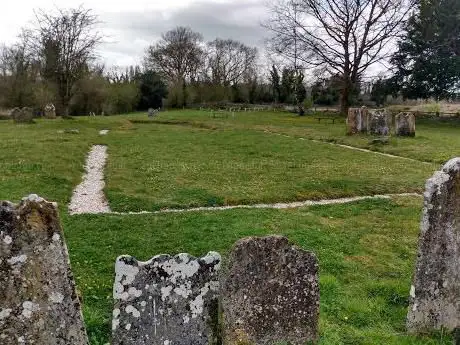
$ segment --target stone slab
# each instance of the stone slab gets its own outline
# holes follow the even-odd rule
[[[418,249],[418,254],[413,282],[410,291],[410,302],[407,320],[408,331],[412,333],[426,333],[443,328],[451,331],[460,327],[460,158],[454,158],[444,165],[441,171],[436,172],[427,182],[424,197],[424,205]]]
[[[115,301],[112,325],[113,336],[112,345],[148,345],[152,344],[169,345],[198,345],[217,344],[219,335],[218,324],[218,312],[219,272],[221,257],[217,252],[211,252],[204,257],[196,258],[186,254],[180,254],[176,256],[162,255],[156,256],[146,262],[140,262],[129,256],[122,256],[117,259],[115,267],[116,274],[113,293]]]
[[[79,301],[70,267],[68,254],[63,235],[56,206],[35,195],[30,195],[17,205],[4,201],[0,202],[0,344],[5,345],[22,344],[71,345],[82,345],[88,343]]]
[[[245,344],[268,345],[281,343],[300,344],[315,342],[318,338],[319,296],[318,269],[318,262],[316,257],[313,253],[305,251],[289,243],[287,238],[279,236],[271,236],[262,238],[253,237],[244,239],[236,243],[232,250],[222,288],[222,303],[224,323],[224,345]]]

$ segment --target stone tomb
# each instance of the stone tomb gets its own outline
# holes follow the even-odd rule
[[[80,303],[76,293],[73,277],[70,269],[67,249],[65,244],[56,206],[35,195],[31,195],[18,205],[4,201],[0,203],[0,344],[5,345],[30,344],[45,345],[82,345],[88,343],[80,308]]]
[[[302,344],[316,341],[318,336],[319,298],[318,267],[317,257],[312,253],[305,251],[289,243],[285,237],[275,236],[260,238],[248,238],[238,241],[233,248],[230,257],[222,288],[222,302],[224,322],[224,345],[243,344],[269,345],[281,343]]]
[[[412,113],[406,113],[402,112],[402,113],[397,114],[395,118],[395,134],[398,136],[407,136],[414,137],[415,135],[415,115]]]
[[[122,256],[117,259],[115,267],[116,274],[113,293],[115,301],[112,324],[113,337],[112,345],[148,345],[152,344],[169,345],[200,345],[215,344],[219,335],[218,326],[218,299],[219,283],[218,276],[221,259],[219,253],[211,252],[204,257],[195,258],[187,254],[180,254],[174,257],[167,255],[159,255],[146,262],[140,262],[129,256]]]
[[[427,182],[424,197],[424,205],[418,249],[418,254],[413,282],[410,291],[410,302],[407,320],[407,328],[410,333],[424,333],[443,328],[453,330],[460,327],[460,158],[454,158],[444,165],[441,171],[436,172]]]
[[[348,113],[347,122],[347,134],[366,133],[368,129],[368,121],[369,111],[365,106],[360,108],[350,108]]]

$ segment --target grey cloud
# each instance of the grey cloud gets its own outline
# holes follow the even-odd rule
[[[112,56],[122,54],[137,60],[140,60],[146,46],[159,39],[161,34],[177,26],[187,26],[202,34],[205,40],[209,41],[217,38],[230,38],[238,40],[248,45],[258,47],[261,51],[263,47],[263,39],[267,34],[260,24],[266,17],[266,9],[262,0],[254,0],[252,1],[237,1],[230,3],[197,2],[179,10],[170,11],[166,13],[158,11],[111,13],[101,13],[101,20],[105,23],[104,27],[108,33],[108,42],[102,47],[102,51],[110,51]]]

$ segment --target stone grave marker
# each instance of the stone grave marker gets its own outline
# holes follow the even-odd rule
[[[460,326],[460,158],[454,158],[444,165],[441,171],[437,171],[426,183],[426,190],[424,194],[424,204],[418,248],[418,254],[413,282],[410,291],[410,302],[407,319],[407,328],[410,333],[423,333],[444,328],[452,331]]]
[[[415,115],[412,113],[400,113],[396,115],[395,120],[395,134],[398,136],[407,136],[414,137],[415,135]]]
[[[262,238],[251,237],[238,241],[232,250],[222,286],[222,303],[224,323],[223,339],[225,345],[244,344],[270,345],[279,343],[302,344],[317,341],[318,335],[319,300],[318,265],[316,256],[289,243],[287,238],[279,236],[270,236]]]
[[[25,108],[19,109],[17,108],[13,109],[12,114],[13,118],[16,123],[29,123],[33,122],[33,111],[32,109],[28,107],[23,107]]]
[[[369,114],[368,127],[368,134],[374,135],[385,136],[390,135],[391,119],[391,114],[387,113],[384,108],[371,111]]]
[[[88,344],[79,302],[69,264],[69,258],[62,231],[56,206],[35,195],[30,195],[17,205],[4,201],[0,202],[0,344],[5,345],[22,344],[71,345],[84,345]]]
[[[186,254],[180,254],[176,256],[162,255],[156,256],[146,262],[140,262],[129,256],[122,256],[117,259],[115,267],[116,276],[114,286],[114,294],[115,304],[113,312],[112,329],[113,338],[112,345],[148,345],[152,344],[171,345],[208,345],[216,344],[219,336],[218,323],[218,298],[219,284],[218,275],[221,259],[220,255],[215,252],[210,252],[204,257],[196,258]]]
[[[50,103],[46,105],[44,109],[45,114],[45,118],[50,119],[55,119],[56,117],[56,110],[54,104]]]
[[[348,113],[347,122],[347,134],[366,133],[368,129],[368,121],[369,111],[365,106],[360,108],[350,108]]]

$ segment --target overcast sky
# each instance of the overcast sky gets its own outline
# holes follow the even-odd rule
[[[100,50],[100,56],[107,65],[127,66],[141,63],[142,58],[145,48],[159,38],[162,33],[179,25],[188,26],[204,35],[205,40],[211,40],[217,37],[237,39],[249,45],[263,49],[264,29],[259,25],[267,15],[266,1],[262,0],[53,0],[3,0],[0,15],[0,43],[13,43],[21,28],[29,24],[34,17],[34,9],[42,9],[51,11],[57,7],[64,8],[83,6],[94,10],[101,20],[101,31],[106,36],[105,41]]]

